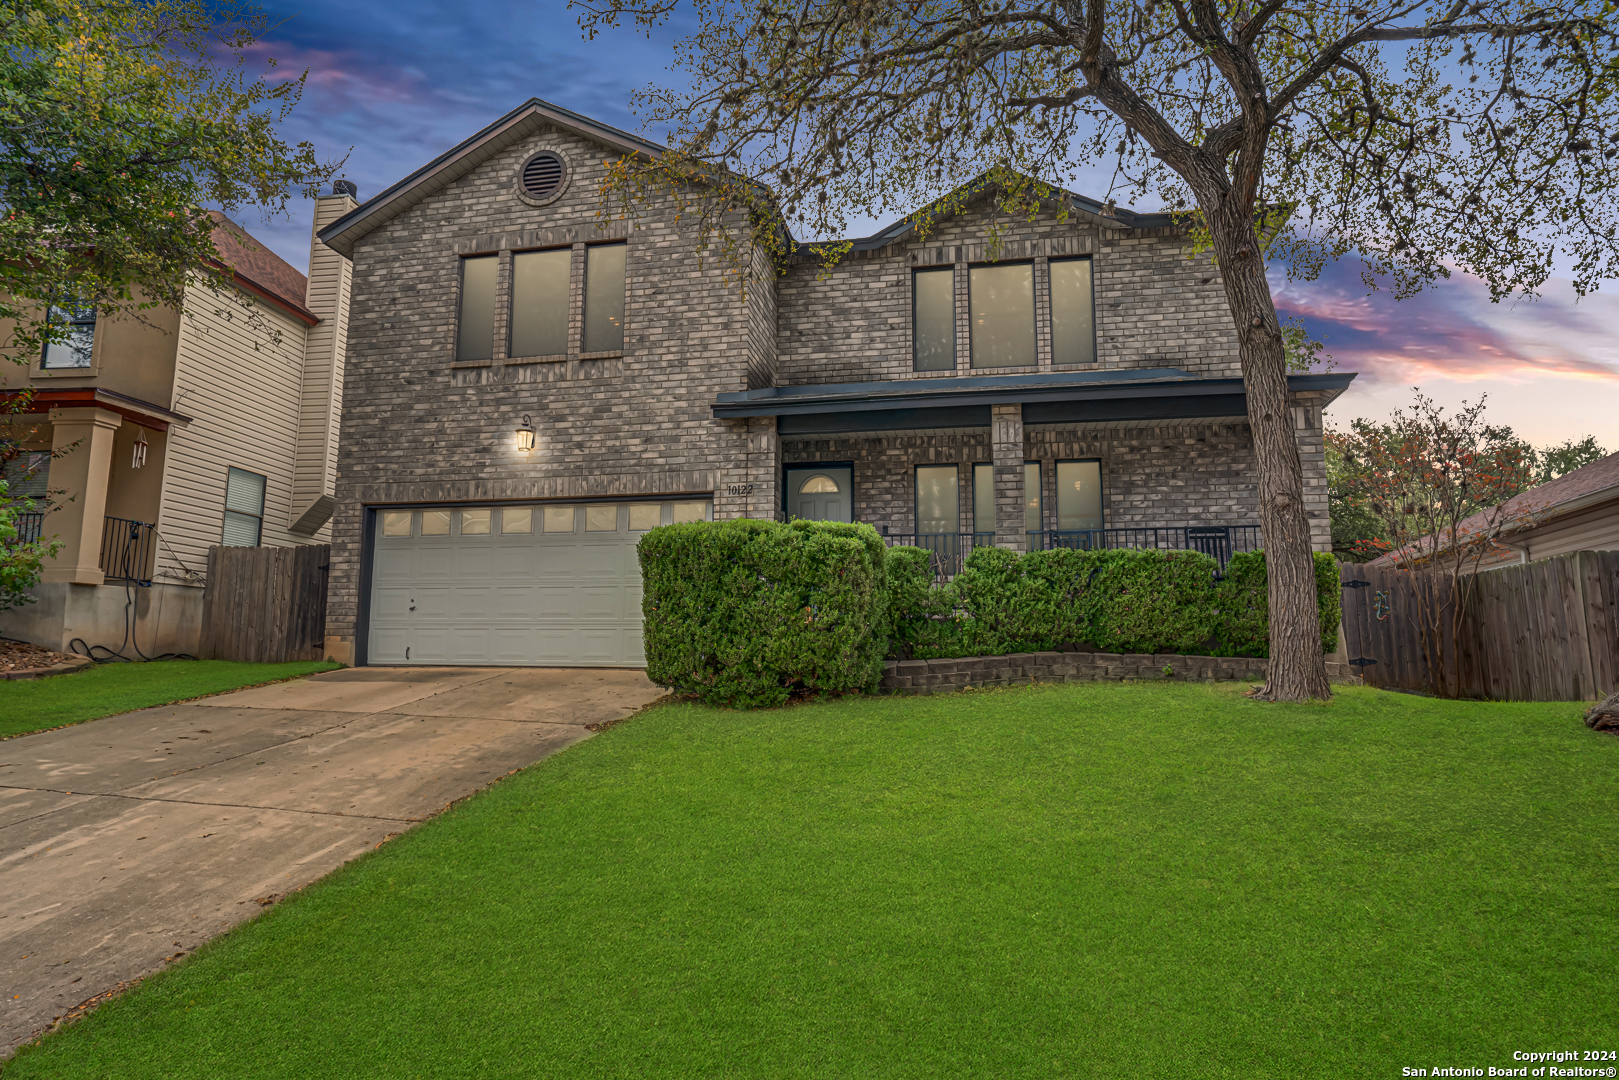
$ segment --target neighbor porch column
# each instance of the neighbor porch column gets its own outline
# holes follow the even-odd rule
[[[1024,473],[1025,457],[1022,404],[992,406],[992,443],[996,529],[995,543],[998,547],[1020,552],[1026,551]]]
[[[53,454],[68,451],[52,460],[49,479],[50,487],[64,489],[68,499],[46,517],[42,536],[58,538],[64,544],[55,559],[46,562],[41,581],[99,585],[106,579],[99,562],[114,433],[123,420],[116,414],[99,408],[72,408],[51,411]]]

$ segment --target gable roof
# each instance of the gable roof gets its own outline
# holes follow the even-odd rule
[[[597,141],[625,153],[662,154],[661,146],[537,98],[532,98],[328,225],[317,234],[320,240],[347,257],[352,255],[354,244],[365,235],[427,197],[439,191],[544,126],[554,126]]]
[[[536,97],[532,98],[320,230],[317,238],[343,255],[352,257],[353,247],[365,235],[545,126],[554,126],[601,143],[626,154],[662,155],[664,147]],[[1134,229],[1169,227],[1176,223],[1168,213],[1141,214],[1124,208],[1109,208],[1099,201],[1051,185],[1081,216],[1108,227]],[[915,229],[914,214],[894,222],[869,237],[849,241],[855,251],[870,251],[900,240]],[[969,203],[987,193],[987,173],[962,186],[969,190]],[[788,249],[807,254],[807,245],[794,241],[788,233]]]
[[[1619,451],[1521,493],[1494,508],[1478,512],[1459,523],[1457,531],[1460,536],[1479,535],[1489,523],[1488,514],[1510,522],[1521,516],[1528,518],[1524,524],[1505,533],[1480,564],[1486,566],[1516,555],[1506,545],[1519,537],[1551,524],[1556,518],[1619,498]],[[1372,561],[1374,565],[1391,565],[1397,552],[1389,552]],[[1430,535],[1412,545],[1420,552],[1434,544]]]
[[[1058,201],[1066,202],[1069,209],[1084,219],[1109,229],[1141,229],[1174,227],[1177,223],[1171,213],[1141,213],[1122,207],[1109,207],[1103,203],[1047,182]],[[875,250],[904,239],[915,230],[917,211],[890,224],[868,237],[849,240],[853,251]],[[990,194],[991,183],[986,172],[923,208],[924,212],[963,192],[967,193],[962,203],[963,210]],[[810,254],[812,248],[825,246],[824,242],[801,242],[796,244],[795,250],[799,255]]]
[[[310,325],[320,321],[305,306],[307,295],[307,278],[250,235],[246,230],[217,210],[209,210],[209,215],[214,221],[212,240],[223,266],[231,270],[237,285],[285,308]]]

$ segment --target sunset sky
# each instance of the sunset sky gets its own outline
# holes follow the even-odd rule
[[[678,21],[648,37],[622,30],[585,42],[566,4],[550,2],[445,3],[434,0],[360,0],[317,6],[276,1],[262,5],[275,24],[258,49],[285,76],[309,69],[307,89],[285,132],[293,140],[310,140],[326,158],[349,154],[345,172],[367,198],[533,95],[633,132],[643,129],[630,107],[633,91],[655,81],[672,81],[673,43],[689,28]],[[1309,284],[1272,278],[1281,313],[1300,316],[1342,369],[1362,374],[1329,413],[1329,422],[1342,426],[1356,416],[1380,418],[1410,401],[1412,386],[1448,405],[1489,393],[1489,417],[1541,445],[1593,433],[1609,451],[1619,449],[1619,280],[1577,303],[1567,281],[1553,280],[1540,300],[1492,304],[1479,281],[1459,275],[1414,299],[1397,302],[1385,292],[1368,296],[1355,263],[1340,263]],[[307,265],[311,207],[295,202],[289,217],[265,221],[252,211],[242,214],[242,224],[301,270]],[[1088,169],[1070,184],[1084,194],[1101,194]]]

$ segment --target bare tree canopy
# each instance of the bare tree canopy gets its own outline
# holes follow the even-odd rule
[[[1487,281],[1496,297],[1541,286],[1559,246],[1574,265],[1574,287],[1583,294],[1619,272],[1613,159],[1619,152],[1619,58],[1614,7],[1606,2],[1323,4],[1177,2],[997,3],[699,2],[700,32],[678,48],[689,88],[648,88],[637,102],[648,124],[669,127],[683,164],[720,167],[768,184],[788,223],[822,237],[843,237],[849,216],[909,212],[997,165],[1055,181],[1086,165],[1116,162],[1120,192],[1183,209],[1233,201],[1244,212],[1275,205],[1297,210],[1278,244],[1304,271],[1350,251],[1360,252],[1406,295],[1454,265]],[[679,0],[581,0],[589,32],[629,17],[650,25],[674,9]]]
[[[1265,277],[1267,256],[1307,277],[1349,251],[1366,258],[1368,282],[1384,278],[1406,296],[1456,267],[1483,278],[1496,298],[1541,287],[1561,252],[1582,294],[1619,273],[1613,158],[1619,151],[1619,53],[1612,0],[1289,3],[1285,0],[912,0],[694,0],[700,29],[677,51],[685,85],[643,91],[637,105],[647,123],[673,131],[668,155],[619,163],[616,190],[627,197],[654,185],[676,191],[697,172],[708,179],[692,208],[706,230],[751,214],[754,243],[784,244],[780,223],[821,239],[843,236],[850,213],[878,217],[922,207],[917,225],[957,207],[932,202],[989,171],[1003,211],[1024,212],[1082,166],[1113,165],[1117,194],[1157,198],[1184,218],[1219,263],[1239,342],[1255,449],[1270,580],[1273,639],[1269,697],[1326,697],[1325,665],[1307,653],[1317,635],[1300,462],[1287,417],[1286,346]],[[630,21],[649,28],[671,13],[679,0],[576,0],[587,33]]]

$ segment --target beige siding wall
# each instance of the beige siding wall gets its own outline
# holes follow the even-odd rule
[[[310,519],[322,522],[329,518],[335,480],[344,359],[351,280],[351,262],[312,237],[312,254],[305,306],[322,321],[309,329],[304,358],[292,500],[287,525],[293,525],[317,503],[325,502]],[[329,196],[318,199],[312,228],[315,233],[357,205],[348,196]]]
[[[296,456],[306,325],[261,301],[258,306],[267,323],[281,331],[279,343],[246,325],[240,315],[229,321],[215,314],[209,305],[181,321],[175,379],[174,409],[194,418],[190,425],[170,432],[159,526],[165,544],[160,546],[157,572],[160,580],[185,580],[184,568],[204,570],[208,547],[220,543],[228,467],[235,466],[267,477],[262,543],[270,547],[325,542],[330,533],[325,528],[312,536],[290,533],[291,483]]]
[[[1554,520],[1523,537],[1508,537],[1507,542],[1526,548],[1529,562],[1585,550],[1619,550],[1619,499],[1590,509],[1569,514],[1565,520]],[[1485,570],[1518,564],[1519,556],[1515,554],[1486,563]]]

